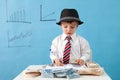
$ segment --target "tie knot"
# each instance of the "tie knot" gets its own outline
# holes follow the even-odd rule
[[[67,36],[66,39],[66,40],[70,41],[72,39],[71,36]]]

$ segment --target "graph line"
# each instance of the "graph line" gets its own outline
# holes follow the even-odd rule
[[[56,21],[56,19],[43,19],[47,17],[55,14],[55,12],[50,13],[43,17],[43,14],[42,5],[40,5],[40,21]]]
[[[33,34],[29,31],[28,31],[24,33],[21,32],[20,34],[16,36],[16,35],[10,38],[10,35],[8,30],[7,34],[8,38],[8,48],[21,47],[31,47],[31,45],[25,44],[27,45],[23,44],[16,45],[12,45],[9,43],[16,41],[14,40],[23,39],[31,36]]]

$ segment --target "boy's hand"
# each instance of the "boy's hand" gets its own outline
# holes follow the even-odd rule
[[[59,59],[55,59],[54,62],[56,66],[63,66],[63,64]]]
[[[80,59],[76,59],[75,62],[80,65],[84,65],[84,60]]]

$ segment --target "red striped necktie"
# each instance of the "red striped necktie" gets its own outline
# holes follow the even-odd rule
[[[69,36],[66,37],[67,42],[64,49],[63,58],[63,62],[64,64],[68,64],[70,59],[71,44],[70,41],[72,38]]]

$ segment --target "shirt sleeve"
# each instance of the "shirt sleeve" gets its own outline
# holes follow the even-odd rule
[[[91,54],[91,50],[88,42],[86,39],[82,38],[80,41],[80,50],[82,55],[81,58],[82,59],[86,62],[86,61],[90,61]]]
[[[58,52],[57,47],[58,43],[57,45],[57,39],[54,39],[52,42],[51,48],[50,51],[50,57],[52,62],[54,62],[55,59],[58,58],[58,54],[56,53]]]

